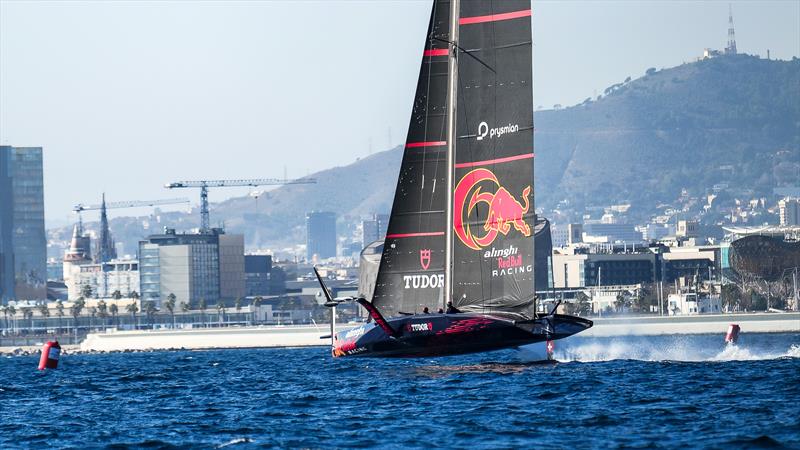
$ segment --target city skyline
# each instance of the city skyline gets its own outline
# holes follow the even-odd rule
[[[262,177],[299,176],[350,162],[404,140],[428,2],[256,3],[165,3],[144,5],[128,3],[29,3],[2,1],[0,5],[0,142],[7,145],[44,147],[46,218],[49,224],[63,225],[74,218],[69,209],[78,202],[97,201],[104,191],[115,201],[167,197],[163,184],[177,179]],[[726,45],[728,3],[718,2],[686,3],[648,2],[541,2],[534,4],[535,80],[534,105],[545,108],[576,103],[629,76],[640,77],[648,67],[667,67],[694,60],[705,47],[721,49]],[[800,54],[800,4],[789,2],[732,2],[739,51],[786,59]],[[211,202],[248,193],[242,188],[213,193]],[[292,31],[300,16],[313,32],[299,36]],[[338,51],[320,50],[320,42]],[[27,33],[31,29],[44,29],[43,33]]]

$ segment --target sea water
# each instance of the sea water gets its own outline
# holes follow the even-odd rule
[[[327,348],[263,349],[64,355],[57,370],[37,372],[37,356],[0,358],[0,448],[59,447],[89,448],[252,447],[328,448],[332,447],[589,448],[630,447],[684,448],[800,447],[800,334],[742,334],[738,346],[725,346],[722,335],[598,338],[573,337],[556,343],[557,364],[526,363],[524,352],[509,350],[483,354],[431,359],[332,359]]]

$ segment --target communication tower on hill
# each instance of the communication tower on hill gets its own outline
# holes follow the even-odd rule
[[[729,17],[728,40],[727,46],[725,49],[725,54],[729,55],[733,55],[737,54],[735,35],[732,13],[732,8],[729,3]]]

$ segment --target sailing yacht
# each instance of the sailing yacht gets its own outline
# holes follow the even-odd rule
[[[552,356],[552,342],[592,327],[591,320],[551,312],[537,313],[534,283],[534,267],[534,179],[531,0],[476,1],[434,0],[432,7],[406,143],[372,300],[361,298],[332,298],[321,277],[317,276],[331,308],[345,301],[356,301],[368,311],[371,322],[337,334],[332,322],[332,352],[334,356],[380,356],[403,357],[463,354],[539,344]]]

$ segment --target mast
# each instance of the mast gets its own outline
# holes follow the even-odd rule
[[[446,164],[447,169],[445,241],[445,266],[442,307],[446,307],[446,303],[452,298],[452,261],[453,253],[452,249],[453,237],[453,199],[456,131],[456,120],[455,116],[458,69],[458,44],[460,0],[451,0],[450,11],[450,29],[449,33],[450,43],[447,86],[447,141]]]

